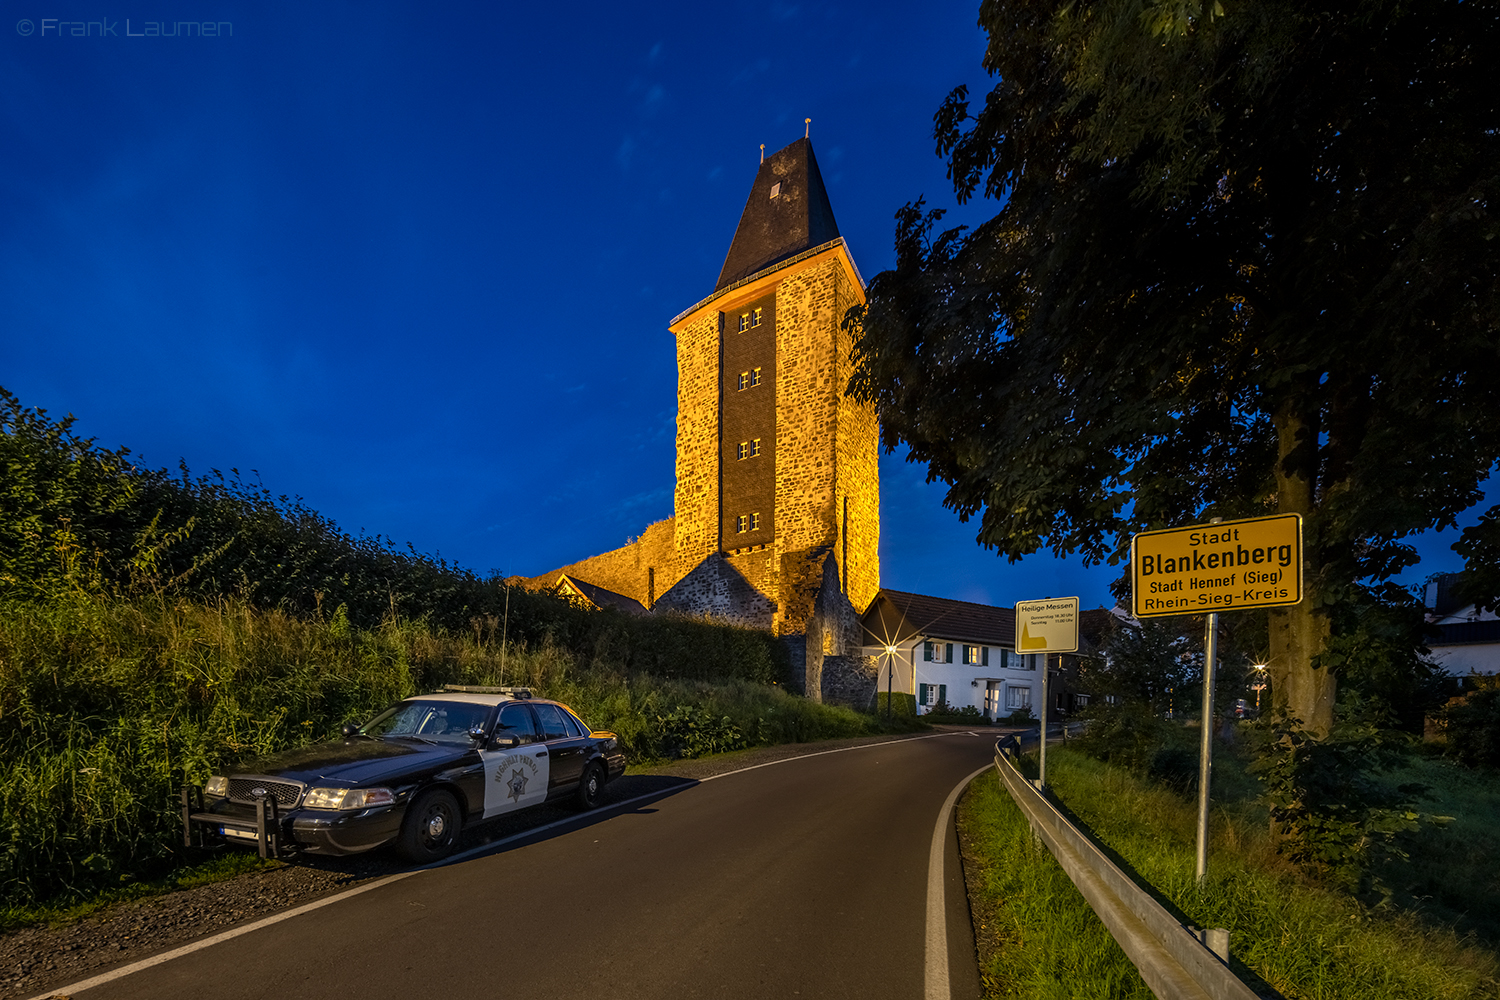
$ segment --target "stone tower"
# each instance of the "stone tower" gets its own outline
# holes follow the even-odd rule
[[[744,580],[775,608],[730,610],[728,615],[788,633],[802,633],[822,583],[824,559],[833,558],[838,584],[853,606],[863,611],[879,588],[878,428],[873,409],[846,398],[852,340],[840,327],[846,309],[865,300],[862,280],[839,232],[809,139],[803,138],[767,158],[760,166],[714,292],[672,320],[679,370],[674,546],[683,564],[697,567],[711,556],[723,556],[723,572]]]
[[[561,573],[628,596],[650,608],[700,614],[772,630],[789,639],[795,662],[805,659],[808,694],[820,694],[823,658],[858,654],[858,618],[879,591],[879,532],[878,427],[873,408],[847,398],[852,340],[840,327],[847,308],[864,302],[863,282],[839,232],[810,142],[806,137],[763,159],[713,292],[670,321],[677,342],[678,394],[675,517],[650,527],[628,546],[536,578],[545,584]]]

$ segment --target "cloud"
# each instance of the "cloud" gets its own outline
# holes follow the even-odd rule
[[[653,84],[647,90],[645,96],[637,106],[638,113],[645,118],[652,118],[660,111],[663,106],[665,98],[665,90],[661,85]]]
[[[630,169],[632,159],[639,146],[632,136],[627,135],[623,139],[615,154],[616,160],[622,170],[626,171]]]

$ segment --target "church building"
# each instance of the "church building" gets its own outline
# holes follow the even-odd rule
[[[763,159],[713,291],[670,321],[677,347],[678,391],[674,517],[652,525],[626,546],[544,574],[530,583],[617,594],[654,613],[670,610],[771,630],[786,640],[796,677],[809,697],[853,703],[867,702],[874,692],[875,665],[863,654],[860,618],[880,591],[878,429],[874,408],[844,396],[851,374],[851,336],[840,327],[847,309],[864,302],[864,283],[842,238],[809,139],[803,138]]]

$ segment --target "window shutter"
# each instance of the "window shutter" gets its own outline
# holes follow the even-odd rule
[[[933,657],[933,642],[924,641],[923,645],[924,661],[931,661]]]
[[[947,685],[941,683],[938,687],[938,702],[946,705],[946,695]]]
[[[919,703],[923,705],[927,705],[927,700],[928,684],[919,684]]]
[[[989,646],[982,646],[981,659],[982,661],[981,665],[985,666],[989,665]]]
[[[949,663],[953,662],[952,656],[953,656],[953,643],[947,643],[946,646],[944,662]]]

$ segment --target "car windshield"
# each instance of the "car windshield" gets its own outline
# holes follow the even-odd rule
[[[484,724],[490,708],[484,705],[442,701],[410,701],[400,703],[362,727],[361,732],[367,736],[377,738],[408,738],[429,742],[452,743],[467,743],[469,730]]]

